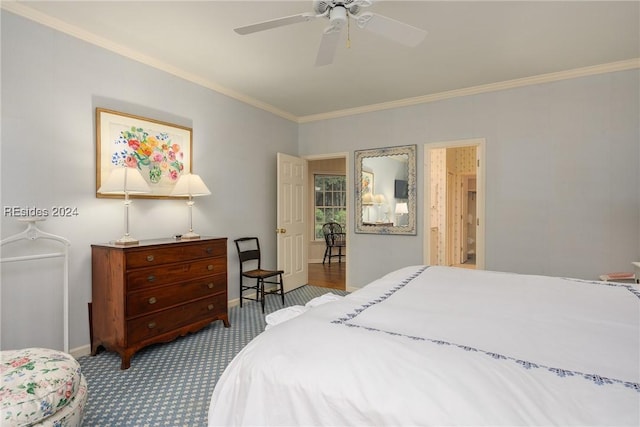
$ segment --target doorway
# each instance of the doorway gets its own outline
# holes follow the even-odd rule
[[[308,180],[309,184],[307,205],[309,214],[307,230],[309,237],[308,257],[309,285],[342,290],[346,290],[346,279],[349,257],[349,244],[348,240],[351,215],[348,209],[350,197],[350,174],[347,161],[348,153],[340,153],[336,154],[305,157],[308,163]],[[325,221],[336,221],[342,225],[347,237],[347,242],[344,250],[345,256],[341,258],[342,263],[336,258],[323,262],[326,245],[322,233],[318,230]]]
[[[465,140],[425,144],[424,168],[425,208],[424,220],[426,233],[424,235],[424,263],[432,265],[443,265],[470,268],[484,269],[484,247],[485,139],[480,139]]]

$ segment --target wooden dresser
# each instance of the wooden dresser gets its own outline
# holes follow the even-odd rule
[[[100,347],[120,353],[122,370],[129,368],[131,358],[135,352],[150,344],[169,341],[202,328],[215,320],[222,320],[225,327],[229,327],[227,303],[227,238],[202,238],[198,240],[184,241],[168,239],[141,241],[139,245],[126,247],[109,244],[92,244],[92,302],[90,306],[91,354],[95,355]]]

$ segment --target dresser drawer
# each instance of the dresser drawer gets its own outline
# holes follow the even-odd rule
[[[226,313],[227,309],[227,302],[225,294],[221,294],[206,299],[200,300],[167,310],[131,320],[127,322],[127,338],[130,343],[140,342],[171,331],[178,329],[183,326],[191,324],[195,322],[209,318],[213,319],[222,313]]]
[[[152,246],[133,251],[128,252],[126,256],[126,270],[137,268],[155,266],[163,264],[186,261],[202,258],[223,256],[226,257],[226,241],[207,241],[197,243],[156,248]]]
[[[225,273],[200,279],[172,285],[168,286],[158,287],[130,293],[127,296],[127,317],[132,317],[163,309],[190,301],[196,299],[221,293],[226,293],[227,282]]]
[[[185,281],[191,279],[215,275],[216,274],[226,272],[226,258],[206,258],[196,261],[183,263],[162,265],[154,268],[138,269],[127,273],[127,291],[131,291],[144,288]]]

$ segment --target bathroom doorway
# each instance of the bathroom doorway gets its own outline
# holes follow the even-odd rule
[[[424,247],[425,263],[432,265],[442,265],[484,269],[484,184],[485,180],[484,165],[484,139],[467,140],[425,144],[425,230],[426,228]]]

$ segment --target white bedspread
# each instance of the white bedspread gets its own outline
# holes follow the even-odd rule
[[[338,301],[315,307],[260,334],[236,356],[218,382],[210,401],[209,426],[277,426],[294,425],[367,426],[488,425],[640,426],[640,290],[638,286],[440,267],[413,266],[398,270]]]

